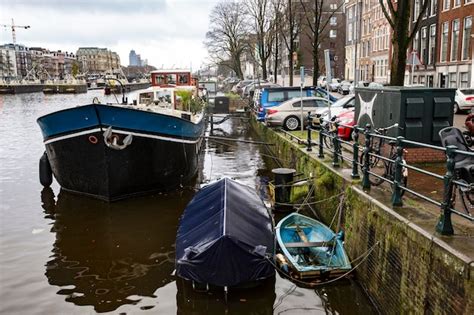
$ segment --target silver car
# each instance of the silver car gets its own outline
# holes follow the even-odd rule
[[[294,98],[284,102],[279,105],[266,108],[265,123],[266,121],[267,126],[281,126],[287,130],[299,130],[301,121],[307,121],[308,111],[314,113],[319,109],[327,108],[328,104],[328,100],[326,98],[316,97],[305,97],[301,98]],[[303,118],[301,115],[301,99],[303,104]]]
[[[466,88],[468,89],[458,89],[456,90],[454,107],[454,113],[458,113],[462,111],[469,110],[473,108],[474,108],[474,89]]]

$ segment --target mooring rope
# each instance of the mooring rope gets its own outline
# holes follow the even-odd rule
[[[375,248],[378,244],[379,246],[380,241],[376,243],[364,253],[356,258],[350,263],[352,264],[359,260],[361,260],[358,264],[345,273],[340,276],[330,280],[323,282],[313,283],[315,282],[305,282],[298,279],[294,278],[282,271],[282,273],[286,278],[291,280],[292,281],[306,286],[313,287],[324,285],[331,283],[332,283],[345,277],[351,273],[359,267],[369,256]],[[275,269],[281,270],[273,261],[268,258],[266,258]]]
[[[275,205],[291,206],[295,206],[297,207],[307,205],[313,205],[328,201],[332,199],[340,196],[344,194],[344,192],[341,192],[341,193],[334,195],[325,199],[320,200],[312,202],[303,203],[301,204],[287,203],[275,202]]]

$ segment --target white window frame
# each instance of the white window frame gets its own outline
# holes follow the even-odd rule
[[[465,42],[466,33],[465,32],[465,27],[467,20],[470,20],[470,26],[471,24],[470,30],[469,39],[467,42],[469,46],[471,41],[470,39],[472,36],[472,16],[468,16],[463,19],[463,27],[462,29],[463,33],[462,37],[461,54],[461,60],[463,61],[468,60],[471,58],[469,48],[468,46],[467,52],[467,56],[464,56]]]
[[[447,62],[448,51],[449,47],[448,43],[449,41],[449,22],[445,22],[441,24],[441,37],[440,44],[441,42],[440,49],[440,62],[445,63],[443,62]],[[446,42],[446,52],[443,61],[443,47]],[[446,35],[446,38],[444,38],[444,35]]]
[[[330,16],[330,23],[328,23],[332,26],[336,26],[337,24],[337,18],[336,16],[332,16],[331,18]]]
[[[431,0],[430,5],[430,17],[431,17],[435,16],[437,12],[437,8],[438,0]]]
[[[430,65],[434,64],[434,58],[436,54],[436,50],[432,51],[432,48],[436,48],[436,24],[432,24],[431,26],[430,24],[430,30],[428,40],[428,64]]]
[[[442,0],[443,2],[443,10],[441,11],[446,11],[450,9],[451,1],[452,0]]]
[[[458,59],[459,49],[460,21],[459,19],[456,19],[452,21],[451,38],[450,57],[450,61],[457,61]],[[455,24],[457,27],[457,40],[455,44],[454,40],[454,32],[456,32],[456,29]],[[453,50],[456,49],[455,53],[453,53]]]
[[[453,0],[453,7],[452,7],[453,9],[456,8],[460,7],[462,2],[461,0]],[[456,3],[457,2],[459,3]]]
[[[333,29],[331,29],[329,35],[330,38],[337,38],[337,30]]]

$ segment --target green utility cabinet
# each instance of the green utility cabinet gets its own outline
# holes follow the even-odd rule
[[[371,124],[375,128],[391,126],[397,122],[401,128],[394,128],[389,131],[388,135],[393,137],[402,136],[409,140],[425,143],[440,145],[440,139],[438,133],[440,130],[453,124],[454,106],[455,89],[415,87],[386,87],[382,88],[355,88],[355,120],[358,126],[363,127],[367,124]]]

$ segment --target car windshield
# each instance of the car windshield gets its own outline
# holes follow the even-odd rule
[[[464,94],[469,95],[474,94],[474,89],[461,89],[460,91]]]
[[[338,100],[331,105],[331,107],[340,107],[344,105],[349,102],[350,99],[355,98],[352,96],[347,96],[345,97],[344,97]]]

